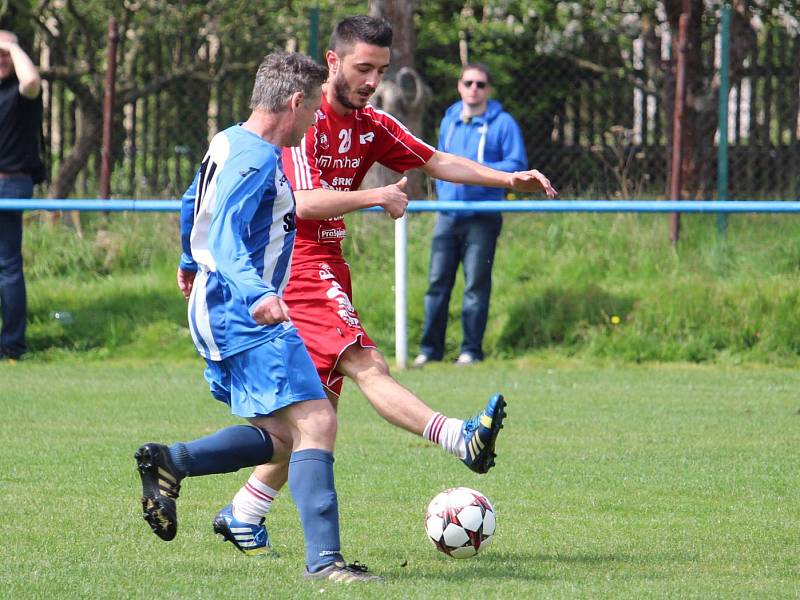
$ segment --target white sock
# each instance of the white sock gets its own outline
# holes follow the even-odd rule
[[[233,514],[235,518],[241,521],[255,525],[259,524],[269,511],[272,503],[277,496],[279,492],[266,485],[258,480],[252,473],[247,482],[236,494],[232,502]]]
[[[440,413],[435,413],[428,422],[423,432],[423,437],[428,440],[438,444],[447,452],[456,456],[461,459],[466,458],[466,446],[464,441],[462,432],[464,423],[462,419],[448,418]]]

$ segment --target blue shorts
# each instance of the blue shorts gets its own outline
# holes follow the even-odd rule
[[[326,398],[315,367],[295,328],[285,330],[275,338],[267,342],[217,361],[206,359],[207,365],[204,375],[215,398],[229,405],[232,414],[246,418],[269,415],[280,409],[297,402]]]

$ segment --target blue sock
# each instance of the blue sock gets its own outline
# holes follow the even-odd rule
[[[333,464],[333,456],[331,452],[319,449],[308,449],[293,452],[290,459],[288,479],[291,493],[298,511],[305,536],[307,569],[311,572],[315,572],[337,560],[341,562],[338,504],[334,483]]]
[[[252,467],[269,462],[273,455],[273,445],[269,434],[258,428],[250,425],[237,425],[220,430],[208,436],[188,442],[178,442],[169,447],[170,458],[177,469],[185,476],[197,476],[233,472],[246,467]]]

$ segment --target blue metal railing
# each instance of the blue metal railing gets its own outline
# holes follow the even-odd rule
[[[408,207],[408,212],[466,211],[481,212],[581,212],[690,213],[800,213],[800,201],[710,201],[596,200],[490,201],[473,202],[413,200]],[[128,199],[0,199],[0,210],[91,211],[176,212],[180,210],[180,200]]]

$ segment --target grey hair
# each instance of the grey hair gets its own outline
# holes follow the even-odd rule
[[[271,53],[264,58],[258,68],[250,101],[250,108],[263,110],[272,113],[278,113],[286,110],[287,101],[295,92],[302,92],[307,98],[315,95],[328,76],[328,68],[320,65],[307,56],[297,53]]]

